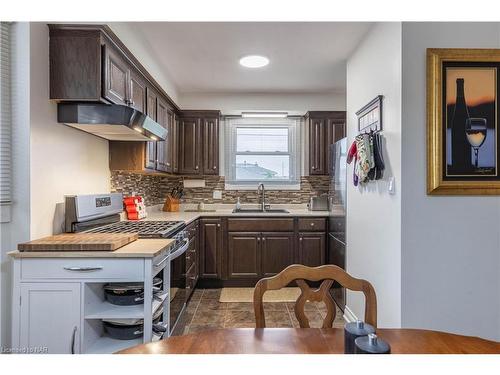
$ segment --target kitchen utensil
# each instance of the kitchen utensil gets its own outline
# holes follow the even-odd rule
[[[144,323],[143,319],[117,319],[115,320],[103,320],[103,327],[108,336],[115,339],[124,340],[129,340],[141,337],[144,332]],[[161,305],[153,315],[153,324],[152,328],[154,333],[161,336],[166,331],[166,327],[162,326],[160,323],[163,312],[163,308]]]
[[[105,297],[107,301],[115,305],[127,306],[141,304],[144,302],[144,287],[143,283],[129,283],[125,284],[115,283],[111,283],[104,286]],[[153,291],[154,293],[153,298],[160,298],[156,295],[161,292],[161,285],[163,281],[159,278],[155,278],[153,281]]]

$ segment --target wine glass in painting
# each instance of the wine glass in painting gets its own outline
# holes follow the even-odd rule
[[[474,150],[475,162],[475,168],[478,169],[478,155],[479,149],[483,144],[486,138],[487,134],[487,122],[485,118],[468,118],[466,121],[466,126],[465,133],[466,131],[467,140]]]

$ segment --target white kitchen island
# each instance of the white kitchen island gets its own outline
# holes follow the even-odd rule
[[[159,337],[152,334],[152,315],[163,304],[163,317],[160,324],[169,331],[169,318],[170,248],[176,241],[168,239],[140,239],[114,251],[99,251],[63,252],[59,251],[25,252],[14,251],[8,254],[13,258],[12,340],[14,352],[27,353],[110,353],[142,343],[153,341]],[[144,282],[144,304],[129,306],[120,306],[111,304],[105,299],[103,285],[114,282]],[[116,340],[105,335],[102,319],[144,319],[144,332],[142,338],[134,340]],[[159,298],[153,299],[153,278],[163,272],[163,292],[159,294]]]

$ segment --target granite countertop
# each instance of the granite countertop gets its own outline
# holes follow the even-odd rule
[[[189,205],[181,205],[181,210],[178,212],[166,212],[162,211],[163,205],[152,206],[147,209],[148,216],[144,221],[183,221],[188,224],[202,217],[313,217],[344,216],[344,211],[342,206],[335,206],[332,211],[311,211],[307,209],[306,205],[272,205],[272,208],[283,208],[289,211],[288,213],[267,213],[253,212],[233,213],[234,205],[230,204],[210,205],[205,205],[205,211],[191,212],[186,212],[186,210],[191,210],[196,209],[196,205],[191,204]],[[255,205],[243,205],[244,208],[255,208]]]
[[[170,239],[139,239],[113,251],[33,251],[27,252],[13,251],[8,253],[8,255],[14,258],[152,258],[158,255],[164,251],[174,243],[174,240]]]

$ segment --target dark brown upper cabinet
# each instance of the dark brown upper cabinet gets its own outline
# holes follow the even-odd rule
[[[183,111],[179,120],[178,130],[179,152],[179,173],[191,175],[219,175],[219,125],[220,111]]]
[[[158,122],[157,117],[158,107],[158,96],[156,92],[151,88],[147,86],[146,95],[146,114],[154,120]],[[146,151],[146,157],[145,168],[154,170],[157,169],[157,142],[151,141],[153,142],[147,142]]]
[[[329,146],[345,136],[345,120],[346,116],[344,111],[311,111],[306,114],[305,118],[309,141],[309,175],[328,175],[331,164],[329,152]]]
[[[107,25],[80,25],[50,24],[49,56],[50,60],[50,99],[61,101],[90,101],[128,105],[145,112],[145,84],[154,89],[174,110],[180,110],[162,88]]]
[[[219,175],[219,118],[207,118],[203,120],[203,175]]]
[[[201,120],[198,118],[182,118],[179,123],[179,158],[180,164],[179,173],[184,174],[200,174],[201,156]]]
[[[157,160],[156,167],[157,171],[170,172],[170,159],[169,155],[171,151],[170,144],[169,140],[171,135],[167,131],[167,139],[164,141],[155,142],[156,147],[156,158]],[[156,108],[157,122],[168,130],[168,124],[169,120],[168,113],[168,105],[159,98],[157,98],[157,104]],[[154,142],[147,142],[150,143],[154,143]]]
[[[103,45],[104,57],[104,97],[113,103],[127,105],[131,102],[129,85],[130,79],[130,67],[127,63],[124,57],[109,45]]]
[[[146,82],[138,72],[131,69],[129,82],[130,86],[130,106],[139,111],[145,114],[146,110]]]
[[[50,32],[50,99],[61,101],[81,101],[110,103],[130,106],[147,115],[167,128],[167,139],[163,142],[132,142],[110,141],[110,169],[121,170],[154,173],[176,173],[192,175],[219,175],[219,111],[181,111],[138,60],[106,25],[70,25],[58,24],[49,26]]]

